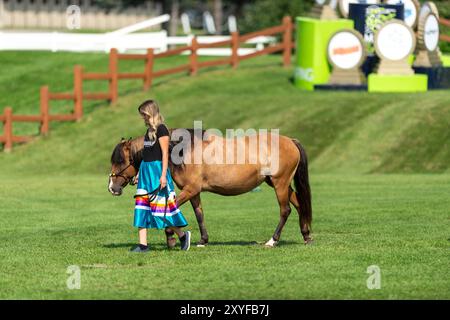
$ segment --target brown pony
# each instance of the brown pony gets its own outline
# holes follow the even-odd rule
[[[169,168],[173,179],[177,187],[181,190],[177,196],[178,207],[190,200],[199,226],[201,237],[198,247],[208,244],[208,235],[204,222],[204,216],[200,196],[201,191],[207,191],[227,196],[243,194],[250,191],[264,182],[274,188],[280,209],[280,220],[271,239],[266,242],[266,246],[273,247],[278,243],[283,228],[291,212],[290,202],[294,205],[299,215],[300,228],[305,244],[311,243],[310,231],[312,219],[311,194],[308,175],[308,165],[306,153],[299,141],[282,135],[278,135],[278,165],[275,171],[265,174],[261,171],[268,162],[258,158],[256,162],[251,159],[253,155],[249,147],[251,140],[251,136],[246,136],[227,138],[212,135],[208,139],[204,139],[204,130],[200,131],[202,136],[192,129],[179,129],[190,132],[190,141],[171,141],[169,149]],[[115,148],[111,157],[112,165],[108,189],[113,195],[121,195],[123,188],[128,184],[133,184],[141,162],[144,136],[127,140],[123,139]],[[201,162],[197,164],[185,159],[191,159],[196,151],[215,150],[211,153],[217,153],[230,139],[234,139],[234,151],[239,147],[246,147],[244,163],[221,164]],[[188,152],[182,155],[183,163],[173,163],[173,149],[182,142],[189,147]],[[176,241],[170,230],[166,228],[167,246],[173,247]],[[264,152],[260,152],[258,157],[270,157],[272,151],[265,147]],[[270,143],[271,138],[258,135],[254,136],[260,141]],[[172,138],[176,129],[169,129]],[[295,190],[290,186],[293,179]],[[227,150],[223,149],[224,154],[232,149]]]

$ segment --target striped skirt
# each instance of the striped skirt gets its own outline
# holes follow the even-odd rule
[[[177,208],[175,189],[169,169],[166,170],[167,187],[158,192],[155,198],[150,193],[159,187],[162,168],[162,161],[154,161],[148,162],[142,161],[139,170],[139,178],[135,198],[134,221],[133,226],[143,228],[152,228],[161,229],[172,226],[182,227],[187,226],[187,222],[178,206]]]

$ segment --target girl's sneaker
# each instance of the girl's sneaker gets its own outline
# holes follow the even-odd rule
[[[181,250],[188,251],[190,247],[190,241],[191,233],[190,231],[186,231],[184,236],[180,238],[181,246]]]

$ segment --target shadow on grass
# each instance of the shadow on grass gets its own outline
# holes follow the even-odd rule
[[[244,241],[219,241],[209,242],[205,247],[214,246],[263,246],[266,242],[248,241]],[[129,243],[111,243],[103,245],[104,248],[113,249],[124,248],[128,248],[130,249],[137,245],[131,242]],[[153,244],[149,243],[150,250],[167,250],[166,244],[159,243]],[[292,241],[287,241],[281,240],[278,244],[278,246],[293,245],[300,245],[300,242]],[[192,242],[190,247],[196,247],[198,243]]]
[[[259,245],[263,246],[266,242],[248,241],[226,241],[220,242],[222,241],[213,241],[215,242],[210,242],[206,245],[209,246],[216,246],[214,245],[221,246],[244,246]],[[287,241],[282,240],[277,244],[281,246],[286,245],[292,245],[299,244],[299,242],[293,241]]]
[[[103,245],[104,248],[113,249],[123,249],[126,251],[128,251],[136,246],[138,244],[133,242],[134,243],[112,243]],[[175,250],[179,249],[178,247],[174,249],[168,249],[165,243],[164,244],[160,243],[156,243],[154,244],[150,243],[148,244],[150,251],[160,251]]]
[[[129,243],[112,243],[103,245],[104,248],[116,249],[117,248],[133,248],[131,247],[136,246],[136,243],[131,243],[131,242]]]

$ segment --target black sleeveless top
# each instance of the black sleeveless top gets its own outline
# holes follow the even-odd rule
[[[156,135],[156,139],[152,142],[148,136],[148,134],[149,128],[147,131],[144,138],[143,161],[148,162],[157,160],[162,161],[162,152],[161,147],[159,143],[159,138],[164,136],[168,136],[170,137],[169,131],[165,125],[164,124],[160,124],[157,128]]]

